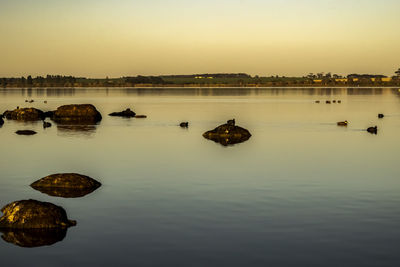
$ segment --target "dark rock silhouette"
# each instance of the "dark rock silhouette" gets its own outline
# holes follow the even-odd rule
[[[180,127],[184,128],[188,128],[189,126],[189,122],[181,122],[180,125]]]
[[[66,212],[63,208],[47,202],[42,202],[34,200],[21,200],[8,204],[1,209],[3,215],[0,219],[0,229],[39,229],[62,228],[66,228],[76,225],[76,221],[68,220]]]
[[[32,121],[43,120],[44,118],[44,112],[38,109],[32,108],[17,108],[17,109],[10,111],[6,110],[3,114],[8,120],[27,121]]]
[[[34,135],[38,133],[32,130],[19,130],[15,132],[16,134],[21,135]]]
[[[145,115],[136,115],[135,118],[147,118],[147,116]]]
[[[346,119],[345,121],[339,122],[337,122],[337,125],[340,126],[348,126],[348,122]]]
[[[384,114],[378,114],[378,118],[384,118]]]
[[[326,104],[331,104],[331,101],[328,101],[327,99]]]
[[[4,121],[1,115],[0,118],[0,125],[1,127],[4,123]]]
[[[337,103],[339,103],[339,104],[343,102],[340,100],[338,100]]]
[[[49,122],[43,121],[43,128],[48,128],[52,126],[53,125]]]
[[[225,124],[219,126],[213,130],[205,132],[203,135],[204,138],[211,140],[220,144],[224,146],[232,145],[244,142],[248,140],[251,136],[250,132],[247,130],[241,127],[235,125],[235,121],[234,120],[230,120]]]
[[[333,100],[332,103],[336,103],[336,100]]]
[[[47,111],[45,112],[44,113],[44,117],[47,118],[52,118],[54,115],[54,111]]]
[[[314,102],[319,104],[320,102],[321,101],[317,100]]]
[[[131,118],[136,116],[136,113],[134,112],[129,108],[126,109],[126,110],[119,112],[114,112],[109,114],[109,116],[116,116],[120,117]]]
[[[94,124],[102,120],[102,116],[93,105],[89,104],[79,104],[77,105],[65,105],[58,108],[53,114],[52,118],[55,122],[63,124],[86,123],[90,123]]]
[[[52,229],[1,229],[0,231],[4,234],[0,237],[5,241],[13,244],[20,247],[31,248],[45,246],[50,246],[58,242],[62,241],[65,237],[67,233],[67,228],[54,228]]]
[[[378,130],[377,126],[373,127],[371,127],[367,128],[367,131],[372,134],[377,134]]]
[[[62,174],[54,174],[43,178],[31,184],[31,187],[41,192],[52,196],[68,198],[75,198],[82,197],[86,195],[91,193],[101,186],[101,183],[87,176],[79,174],[73,173],[64,173]]]

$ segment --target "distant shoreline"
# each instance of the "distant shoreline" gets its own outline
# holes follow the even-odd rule
[[[226,88],[227,89],[308,89],[318,89],[335,88],[339,89],[356,88],[391,88],[393,89],[400,88],[400,86],[391,85],[389,86],[380,86],[376,85],[364,86],[353,86],[333,85],[329,85],[317,86],[313,85],[291,86],[261,86],[263,85],[255,86],[248,86],[226,85],[211,85],[207,86],[191,85],[179,86],[181,85],[165,86],[155,86],[139,85],[137,86],[72,86],[65,87],[67,86],[57,86],[35,87],[17,87],[19,86],[11,87],[0,87],[0,90],[9,89],[218,89],[218,88],[222,89]]]

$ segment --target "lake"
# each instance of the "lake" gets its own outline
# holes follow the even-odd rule
[[[399,167],[400,135],[400,92],[398,88],[313,88],[264,89],[260,88],[146,89],[94,89],[0,89],[0,112],[18,107],[34,107],[47,111],[65,104],[92,103],[103,114],[103,120],[98,125],[83,127],[54,127],[43,129],[42,122],[30,123],[7,121],[0,129],[0,207],[22,198],[51,202],[65,208],[69,218],[77,221],[77,226],[69,228],[64,238],[50,246],[24,248],[0,239],[1,266],[303,266],[400,266],[400,171]],[[34,180],[59,172],[76,172],[96,178],[103,186],[83,198],[58,198],[43,194],[29,186]],[[231,146],[224,146],[204,138],[201,134],[233,118],[237,124],[249,130],[252,136],[248,141]],[[125,110],[128,106],[138,114],[148,115],[146,119],[126,119],[107,116],[111,112]],[[34,136],[17,136],[15,130],[33,129],[39,133]],[[368,133],[364,129],[377,125],[378,135]],[[338,127],[335,122],[349,120],[349,127]],[[178,127],[183,120],[190,123],[187,129]],[[341,100],[342,103],[325,104],[325,100]],[[386,118],[378,119],[377,113],[384,113]],[[25,103],[26,99],[35,99],[34,104]]]

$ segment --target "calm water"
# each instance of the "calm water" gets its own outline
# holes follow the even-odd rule
[[[29,106],[51,111],[62,104],[93,103],[104,116],[100,125],[78,129],[54,127],[44,130],[41,123],[22,123],[7,121],[0,130],[0,206],[18,200],[31,198],[64,206],[70,219],[77,220],[78,226],[69,229],[65,238],[51,246],[35,248],[21,248],[0,239],[1,266],[283,266],[400,266],[400,171],[399,167],[400,135],[400,93],[398,89],[365,89],[352,89],[119,89],[0,90],[0,111]],[[28,185],[41,177],[60,172],[76,172],[88,175],[102,182],[103,186],[91,194],[79,199],[54,198],[34,190]],[[203,138],[201,134],[234,117],[238,125],[249,129],[253,136],[247,142],[227,148]],[[128,108],[147,115],[148,119],[124,119],[105,116],[111,112]],[[33,129],[39,133],[35,136],[17,136],[14,132],[22,129]],[[377,136],[362,130],[376,125],[380,128]],[[336,127],[336,121],[348,120],[351,124],[346,128]],[[190,127],[184,130],[177,125],[182,121],[190,121]],[[325,105],[327,100],[342,99],[342,104]],[[384,113],[387,117],[378,121],[377,113]],[[37,100],[32,104],[25,104],[25,98]],[[314,104],[317,99],[323,103]]]

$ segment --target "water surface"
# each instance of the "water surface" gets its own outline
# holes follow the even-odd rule
[[[69,229],[64,239],[49,246],[22,248],[0,240],[0,251],[3,266],[111,266],[400,266],[400,173],[399,169],[400,93],[398,89],[351,88],[347,89],[223,89],[14,89],[0,90],[0,112],[20,106],[52,110],[63,104],[93,103],[103,115],[101,123],[95,126],[42,128],[42,123],[25,123],[6,121],[0,131],[0,207],[17,200],[33,198],[63,206],[71,219],[77,220],[78,226]],[[30,188],[29,184],[42,177],[58,172],[76,172],[91,176],[104,185],[84,198],[70,199],[52,197]],[[201,134],[233,118],[241,126],[249,130],[253,135],[248,141],[234,146],[225,147],[203,138]],[[128,107],[140,114],[148,115],[148,119],[126,119],[105,116]],[[39,133],[34,136],[17,136],[14,131],[32,128]],[[378,135],[371,135],[364,130],[377,124],[379,130]],[[350,121],[348,128],[336,126],[336,121]],[[181,121],[190,121],[189,129],[183,129],[178,126]],[[324,104],[325,100],[342,100],[341,104]],[[377,119],[377,113],[385,113],[385,119]],[[25,103],[25,99],[35,99],[33,104]]]

